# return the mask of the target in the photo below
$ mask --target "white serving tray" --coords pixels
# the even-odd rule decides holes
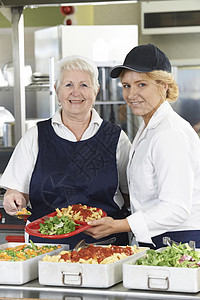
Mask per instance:
[[[200,268],[187,268],[165,267],[156,266],[134,265],[134,264],[138,258],[134,257],[133,259],[123,264],[123,284],[125,288],[147,290],[154,290],[174,292],[181,292],[196,293],[200,291]],[[157,251],[162,251],[163,247]],[[196,251],[200,251],[200,249],[196,249]]]
[[[116,262],[109,264],[89,264],[73,263],[57,262],[53,262],[39,261],[39,283],[43,285],[64,286],[88,287],[105,288],[109,287],[113,285],[122,281],[122,264],[128,261],[134,257],[139,257],[145,253],[148,248],[144,248],[144,250],[131,256],[125,258]]]
[[[20,285],[35,279],[38,277],[38,262],[41,258],[45,256],[47,254],[42,254],[42,255],[22,261],[14,261],[16,262],[8,261],[0,261],[0,284],[13,284]],[[15,247],[20,245],[24,245],[26,243],[6,243],[0,245],[0,250],[6,249],[10,247]],[[52,255],[58,254],[61,250],[62,249],[58,249],[47,253],[52,253]],[[51,245],[51,244],[40,243],[36,243],[34,244],[38,246]],[[63,249],[63,245],[61,245],[62,247]]]

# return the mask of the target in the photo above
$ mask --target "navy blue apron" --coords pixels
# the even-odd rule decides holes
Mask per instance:
[[[103,209],[107,214],[115,219],[121,219],[127,217],[127,209],[120,210],[118,206],[113,200],[118,184],[118,176],[116,158],[116,151],[121,129],[117,126],[104,120],[97,133],[92,137],[83,141],[72,142],[59,137],[55,132],[51,124],[51,119],[37,123],[39,150],[34,170],[31,178],[30,187],[30,200],[32,207],[32,214],[29,220],[32,221],[52,212],[57,208],[69,207],[67,206],[80,203],[86,205]],[[33,236],[28,237],[34,242],[69,244],[72,249],[82,238],[91,243],[97,241],[88,235],[81,233],[72,237],[58,240],[52,239],[46,239]],[[127,233],[114,234],[117,238],[116,245],[128,245],[128,237]]]

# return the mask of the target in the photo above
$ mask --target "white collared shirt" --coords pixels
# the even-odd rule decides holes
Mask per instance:
[[[38,130],[36,125],[28,130],[16,146],[11,158],[0,180],[0,185],[5,188],[15,189],[23,193],[29,194],[29,187],[32,174],[35,164],[37,158],[38,150]],[[128,189],[126,171],[131,144],[126,134],[122,130],[120,136],[118,143],[116,155],[118,171],[119,181],[119,185],[115,195],[114,200],[119,206],[121,208],[124,202],[119,189],[120,188],[121,192],[128,195]],[[61,116],[61,108],[56,111],[56,112],[52,118],[52,125],[57,135],[65,139],[76,142],[77,141],[75,135],[62,123]],[[98,114],[95,109],[92,109],[92,116],[91,121],[88,127],[84,133],[81,140],[85,140],[91,137],[96,134],[103,121]]]
[[[145,130],[143,121],[134,140],[131,148],[127,172],[132,213],[127,219],[134,235],[139,242],[152,243],[151,237],[161,234],[168,231],[193,230],[200,230],[200,139],[190,124],[183,119],[174,111],[169,103],[165,101],[154,114],[150,120]]]

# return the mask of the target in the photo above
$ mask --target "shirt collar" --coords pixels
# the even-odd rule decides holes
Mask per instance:
[[[98,124],[96,125],[100,126],[102,122],[102,119],[94,108],[92,108],[92,115],[91,120],[89,126],[91,126],[93,124]],[[61,114],[62,108],[60,107],[55,113],[52,118],[52,125],[56,123],[60,125],[64,124],[63,123],[61,118]]]
[[[173,110],[171,106],[167,100],[163,102],[156,111],[151,118],[147,126],[145,131],[149,129],[155,128],[161,121],[164,118]],[[144,120],[141,123],[139,130],[142,131],[145,125]]]
[[[166,116],[167,115],[174,110],[172,108],[171,106],[167,100],[163,102],[156,111],[151,118],[147,126],[147,129],[155,128]]]
[[[148,130],[152,129],[158,126],[162,120],[167,116],[165,115],[169,115],[169,113],[173,111],[172,107],[171,106],[167,100],[163,102],[153,115],[150,120],[146,128],[145,127],[144,119],[142,122],[134,139],[133,144],[134,145],[144,138]]]

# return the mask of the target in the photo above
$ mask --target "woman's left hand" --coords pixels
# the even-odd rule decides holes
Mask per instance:
[[[93,227],[89,228],[83,232],[91,236],[96,239],[100,239],[106,236],[116,233],[125,232],[129,232],[130,230],[129,224],[128,223],[126,219],[121,219],[115,220],[111,217],[105,217],[98,220],[92,220],[87,223],[89,225]]]

